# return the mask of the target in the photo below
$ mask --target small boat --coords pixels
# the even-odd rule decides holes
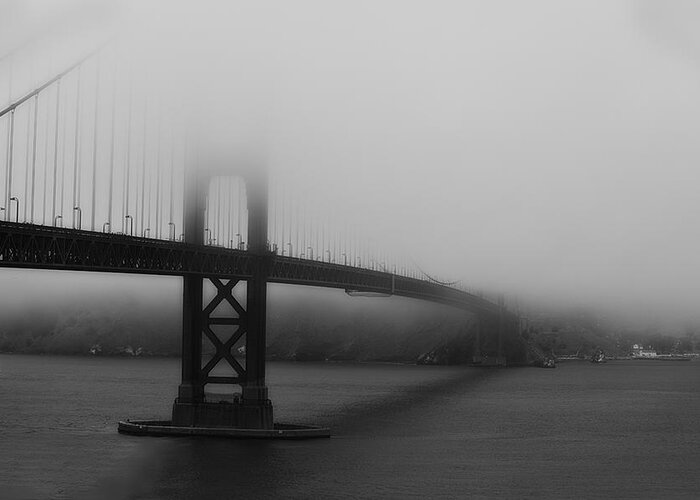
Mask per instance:
[[[542,360],[542,367],[545,368],[556,368],[556,365],[555,358],[549,356]]]
[[[603,350],[602,349],[598,349],[592,356],[590,360],[593,363],[604,363],[608,360],[606,360],[606,356]]]

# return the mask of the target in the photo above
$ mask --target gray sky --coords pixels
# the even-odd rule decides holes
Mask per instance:
[[[648,308],[651,303],[658,312],[693,315],[700,296],[700,211],[697,194],[700,183],[700,37],[695,34],[700,10],[693,1],[399,1],[191,2],[192,8],[183,4],[134,2],[130,12],[137,14],[131,37],[162,49],[160,71],[183,84],[205,118],[208,136],[221,135],[226,143],[255,144],[285,185],[317,210],[360,227],[390,253],[403,252],[434,275],[523,296],[588,304],[610,302],[629,308]]]

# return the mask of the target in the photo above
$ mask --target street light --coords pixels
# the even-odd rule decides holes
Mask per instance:
[[[145,238],[150,236],[150,228],[145,228],[143,231],[142,237],[144,237]]]
[[[341,255],[344,257],[344,265],[347,266],[347,255],[344,251]]]
[[[111,226],[110,222],[105,222],[102,229],[103,233],[104,233],[108,232],[106,230],[107,226],[108,228],[109,226],[111,231]]]
[[[172,241],[176,240],[175,239],[175,232],[176,234],[175,227],[175,223],[173,222],[168,222],[169,230],[169,239]]]
[[[54,218],[54,227],[57,227],[59,218],[61,221],[61,227],[63,227],[63,219],[62,215],[56,215]]]
[[[205,234],[205,238],[204,241],[206,245],[209,240],[210,242],[210,230],[209,228],[205,228],[204,230]]]
[[[15,201],[16,203],[16,213],[15,222],[18,223],[18,219],[20,207],[20,203],[18,198],[16,197],[11,197],[10,200],[10,202]],[[11,212],[11,208],[10,206],[10,210]]]
[[[77,212],[78,216],[78,225],[77,229],[81,229],[82,221],[82,212],[81,208],[76,206],[73,210],[74,212],[74,218],[75,216],[75,212]],[[74,220],[74,230],[75,228],[75,218]]]
[[[129,227],[129,232],[130,236],[133,236],[133,219],[131,215],[126,215],[125,218],[125,224],[128,229]]]
[[[237,249],[241,250],[242,241],[242,237],[240,233],[236,233],[237,243]]]

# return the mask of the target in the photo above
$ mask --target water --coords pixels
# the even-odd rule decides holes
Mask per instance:
[[[0,355],[0,498],[292,498],[425,497],[610,498],[698,498],[700,494],[700,363],[625,361],[599,365],[572,362],[551,370],[528,368],[497,370],[458,367],[269,363],[269,383],[278,421],[328,425],[334,434],[330,440],[270,442],[180,438],[153,438],[118,435],[115,421],[125,418],[168,418],[178,381],[179,367],[177,360],[18,356]]]

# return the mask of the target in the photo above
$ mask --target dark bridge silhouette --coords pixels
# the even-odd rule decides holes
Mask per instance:
[[[284,212],[280,226],[269,227],[270,205],[268,175],[264,169],[236,165],[214,172],[205,168],[185,168],[186,156],[182,160],[182,190],[177,189],[176,156],[171,152],[169,168],[163,167],[160,127],[156,139],[148,138],[148,115],[142,117],[143,137],[136,141],[130,94],[128,113],[119,116],[116,103],[117,84],[111,90],[110,131],[100,144],[100,65],[96,67],[94,92],[86,98],[82,92],[89,57],[10,102],[0,113],[6,125],[5,145],[4,221],[0,221],[0,266],[5,267],[183,276],[182,378],[169,427],[177,429],[241,429],[271,431],[275,428],[265,377],[267,283],[279,283],[344,289],[350,293],[382,294],[425,300],[460,308],[477,314],[480,324],[490,326],[482,337],[518,332],[518,318],[501,304],[404,269],[388,271],[388,263],[369,258],[350,244],[307,236],[284,226]],[[242,393],[231,402],[208,401],[204,390],[207,384],[241,385]],[[91,169],[84,169],[83,135],[93,142]],[[85,127],[82,106],[87,98],[94,99],[92,123]],[[215,348],[215,355],[204,364],[201,344],[207,338]],[[221,186],[233,178],[239,179],[239,192],[222,193]],[[210,302],[204,299],[204,281],[210,281],[217,292]],[[146,424],[124,424],[124,430],[139,432],[155,428]],[[100,150],[109,152],[104,159],[109,172],[100,179]],[[228,303],[233,312],[226,317],[214,312],[221,303]],[[213,375],[219,362],[228,365],[230,376]],[[235,297],[233,288],[245,281],[245,300]],[[245,359],[235,357],[232,348],[244,341]],[[180,222],[183,232],[176,238],[177,206],[181,206]],[[63,227],[63,216],[73,215],[73,228]],[[89,214],[89,231],[82,228],[83,209]],[[61,95],[69,84],[78,86],[71,96]],[[120,134],[116,117],[124,118],[126,131]],[[71,200],[65,201],[66,185],[72,180]],[[88,200],[81,193],[83,183],[91,188]],[[140,157],[134,158],[134,143],[143,148]],[[156,143],[157,155],[150,154],[146,145]],[[72,131],[66,123],[67,116],[74,114]],[[237,224],[233,225],[234,204],[238,205]],[[119,162],[119,147],[126,148]],[[136,225],[141,236],[132,236]],[[214,245],[217,239],[230,245]],[[122,232],[112,231],[121,224]],[[114,200],[121,197],[121,208]]]

